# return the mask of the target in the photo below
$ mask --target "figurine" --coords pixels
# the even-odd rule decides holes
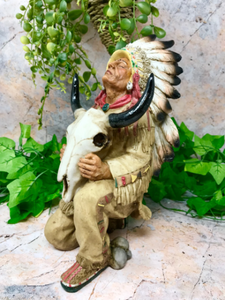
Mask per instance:
[[[151,219],[151,212],[148,207],[142,204],[143,194],[147,191],[152,175],[158,175],[163,162],[173,160],[174,155],[172,146],[179,147],[179,137],[178,132],[174,124],[167,114],[172,110],[167,98],[177,98],[181,96],[173,86],[180,83],[178,76],[182,71],[177,62],[181,59],[180,55],[166,49],[171,47],[175,42],[165,42],[155,41],[154,35],[137,41],[120,50],[115,51],[108,62],[106,72],[102,79],[105,88],[95,100],[95,106],[86,112],[83,108],[79,108],[78,77],[74,77],[72,92],[72,106],[75,111],[75,122],[68,127],[67,133],[68,143],[64,152],[58,174],[58,180],[63,180],[64,186],[61,201],[57,210],[49,219],[45,228],[45,235],[47,239],[57,250],[70,250],[80,247],[75,263],[61,277],[62,287],[69,292],[76,292],[96,277],[109,265],[117,269],[121,268],[131,256],[129,248],[124,241],[119,240],[111,244],[107,231],[110,219],[124,219],[130,215],[135,218],[142,218],[146,220]]]

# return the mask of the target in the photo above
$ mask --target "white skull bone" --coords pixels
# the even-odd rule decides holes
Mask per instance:
[[[107,134],[109,125],[108,118],[102,110],[98,110],[91,108],[87,112],[81,108],[75,114],[79,116],[73,123],[68,126],[67,131],[67,145],[58,171],[57,181],[63,181],[64,185],[62,195],[62,199],[66,202],[71,201],[78,190],[83,184],[86,181],[80,174],[78,163],[81,157],[84,157],[86,154],[99,152],[108,143],[108,139]]]

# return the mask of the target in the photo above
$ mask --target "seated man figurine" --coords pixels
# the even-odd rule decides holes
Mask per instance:
[[[70,202],[61,201],[57,210],[49,219],[45,228],[45,235],[48,241],[57,249],[65,251],[80,247],[75,263],[61,276],[61,283],[64,289],[69,292],[76,292],[99,274],[109,265],[111,257],[110,244],[110,239],[107,233],[110,219],[123,219],[130,216],[147,220],[151,218],[151,212],[148,207],[142,204],[143,195],[147,190],[153,173],[158,173],[163,162],[173,160],[173,150],[171,145],[178,146],[179,137],[175,126],[166,114],[172,110],[166,97],[179,98],[179,93],[171,86],[180,83],[179,78],[174,75],[181,73],[182,69],[178,67],[177,62],[181,57],[177,54],[165,49],[172,46],[174,42],[163,42],[153,41],[149,38],[145,38],[127,46],[122,50],[115,51],[109,60],[106,71],[102,79],[104,89],[95,100],[94,108],[104,111],[106,115],[117,114],[127,111],[131,112],[140,99],[150,73],[155,74],[155,92],[151,107],[142,112],[142,117],[135,118],[129,126],[125,125],[117,129],[110,128],[108,133],[110,145],[96,154],[90,153],[80,159],[78,164],[80,173],[86,180]],[[80,116],[78,111],[76,118]]]

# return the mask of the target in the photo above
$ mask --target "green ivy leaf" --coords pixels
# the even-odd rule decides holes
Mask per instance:
[[[23,150],[27,153],[33,153],[42,152],[44,150],[44,146],[36,142],[33,138],[29,137],[27,140],[27,141],[23,146]]]
[[[39,69],[35,66],[33,66],[30,68],[33,73],[36,73],[38,70]]]
[[[109,5],[105,5],[107,6],[104,6],[103,10],[103,14],[106,16],[107,16],[107,12],[109,8]]]
[[[53,25],[54,21],[54,20],[53,16],[54,12],[50,12],[52,11],[48,12],[45,14],[45,18],[47,25],[50,25],[48,26]]]
[[[138,16],[136,20],[141,23],[146,23],[148,20],[148,18],[146,14],[142,14]]]
[[[92,69],[90,62],[87,60],[85,60],[85,65],[88,67],[86,68]]]
[[[74,60],[75,63],[79,65],[82,63],[80,58],[78,58]]]
[[[96,82],[92,85],[91,90],[92,91],[96,91],[98,87],[98,83]]]
[[[24,22],[23,27],[24,31],[29,32],[31,31],[32,27],[29,22]]]
[[[63,63],[67,61],[67,53],[61,53],[58,55],[58,59],[59,63]]]
[[[166,34],[166,31],[163,29],[159,27],[154,26],[154,31],[155,35],[159,38],[164,38]]]
[[[66,39],[69,44],[72,39],[72,32],[68,30],[67,32]],[[72,46],[71,44],[70,46]]]
[[[90,15],[86,12],[84,16],[84,23],[87,24],[90,22]]]
[[[143,35],[141,36],[147,36],[152,34],[152,27],[148,25],[149,26],[146,26],[142,29],[140,33]]]
[[[151,5],[151,13],[156,17],[160,16],[159,15],[159,10],[155,7]]]
[[[82,86],[79,87],[79,92],[83,94],[85,92],[85,88]],[[79,78],[80,80],[80,77]]]
[[[25,45],[28,44],[30,44],[30,40],[25,36],[22,36],[20,39],[21,43]]]
[[[9,184],[8,183],[7,187],[10,192],[10,195],[8,207],[11,208],[18,205],[19,203],[28,201],[29,199],[36,198],[37,195],[41,185],[42,185],[42,181],[39,179],[36,180],[36,176],[31,172],[27,172],[27,173],[21,176],[20,178],[13,181]]]
[[[16,16],[17,19],[21,19],[23,15],[21,13],[17,13]]]
[[[126,42],[122,41],[124,40],[119,40],[121,41],[117,42],[115,49],[116,50],[118,50],[126,46]]]
[[[84,81],[86,82],[90,79],[91,73],[92,72],[84,72],[83,75]]]
[[[73,45],[69,45],[69,51],[70,53],[74,53],[75,49]]]
[[[209,171],[209,172],[213,177],[218,185],[220,185],[225,177],[225,164],[219,163],[211,162],[211,167]]]
[[[188,172],[189,172],[202,175],[206,175],[209,171],[211,168],[211,163],[203,162],[202,162],[197,159],[192,159],[188,160],[185,160],[185,166],[184,170]]]
[[[215,148],[215,149],[219,150],[222,146],[223,148],[223,146],[225,142],[225,137],[220,135],[209,135],[211,136],[211,140],[212,144]],[[204,139],[208,138],[208,134],[207,134],[203,137]]]
[[[60,3],[60,7],[59,8],[60,12],[65,12],[67,9],[67,2],[64,0],[62,0]]]
[[[34,31],[32,34],[32,42],[34,43],[39,41],[42,37],[42,32],[40,31]]]
[[[9,174],[7,175],[7,179],[16,179],[18,178],[25,173],[32,170],[32,168],[28,163],[25,158],[26,157],[18,157],[13,160],[12,161],[12,165],[10,169],[8,170]]]
[[[107,11],[107,15],[110,19],[110,17],[114,17],[117,13],[118,11],[116,7],[109,7]]]
[[[115,46],[111,45],[108,47],[108,51],[111,56],[113,54],[115,50]]]
[[[33,17],[33,9],[30,9],[27,11],[27,15],[28,19],[32,19]]]
[[[88,27],[85,25],[81,25],[80,24],[79,29],[82,34],[86,34],[88,31]]]
[[[129,29],[131,25],[131,21],[129,19],[125,18],[124,17],[121,21],[120,25],[121,27],[121,29],[126,30],[128,30]]]
[[[133,32],[135,28],[135,23],[133,18],[132,18],[128,20],[132,21],[131,22],[130,27],[127,31],[127,32],[130,36]]]
[[[189,207],[195,210],[196,210],[197,214],[201,217],[204,215],[212,208],[216,205],[215,201],[206,202],[202,199],[199,197],[193,198],[195,197],[188,199],[187,203]]]
[[[82,10],[76,9],[77,10],[73,10],[69,11],[68,16],[71,21],[75,20],[81,16],[83,12]]]
[[[162,183],[158,181],[153,178],[152,179],[148,189],[148,192],[150,196],[154,201],[159,202],[166,196],[165,185]]]
[[[216,185],[215,181],[212,180],[210,175],[210,180],[206,178],[201,178],[201,180],[200,181],[198,176],[198,184],[195,184],[192,189],[194,194],[202,198],[206,199],[210,199],[213,194],[217,189],[217,185]]]
[[[57,37],[59,35],[59,31],[57,29],[50,27],[48,27],[47,30],[48,33],[51,38]]]
[[[29,211],[21,212],[19,208],[20,207],[14,207],[10,209],[10,221],[9,219],[7,223],[10,224],[15,224],[22,220],[24,220],[26,217],[30,215],[30,212]]]
[[[185,134],[188,139],[192,141],[194,136],[194,132],[188,129],[186,125],[182,122],[180,126],[180,128]]]
[[[80,43],[81,39],[82,38],[78,35],[74,35],[74,40],[76,43]]]
[[[57,4],[58,0],[44,0],[45,3],[49,5],[53,5]]]
[[[133,5],[133,1],[131,0],[119,0],[119,6],[122,7],[128,7]]]
[[[0,137],[0,152],[3,151],[5,151],[7,149],[15,149],[16,144],[15,143],[14,141],[6,137]]]
[[[217,190],[219,191],[216,191],[213,197],[213,201],[214,200],[216,201],[216,205],[215,205],[214,209],[221,211],[224,211],[225,209],[225,195],[224,197],[221,190]]]
[[[151,8],[150,4],[141,1],[141,2],[136,3],[136,5],[141,13],[148,15],[151,13]]]
[[[194,151],[199,155],[203,155],[210,151],[217,149],[215,150],[217,150],[221,148],[224,144],[224,136],[215,136],[208,134],[207,134],[200,138],[196,135],[194,137]]]
[[[10,150],[6,149],[8,150],[3,151],[0,156],[0,171],[3,172],[7,172],[8,174],[8,170],[11,170],[12,166],[12,161],[15,157],[15,155],[14,150]]]
[[[41,1],[37,1],[35,4],[36,7],[41,8],[43,6],[43,2],[40,0]]]

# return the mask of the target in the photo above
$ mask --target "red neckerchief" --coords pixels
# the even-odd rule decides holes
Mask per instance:
[[[127,94],[118,99],[112,104],[109,105],[109,109],[114,109],[119,108],[127,104],[131,101],[131,95],[129,94]],[[105,92],[106,91],[101,91],[99,95],[95,100],[95,103],[94,108],[97,108],[99,106],[102,108],[106,103],[105,101],[107,96]]]

